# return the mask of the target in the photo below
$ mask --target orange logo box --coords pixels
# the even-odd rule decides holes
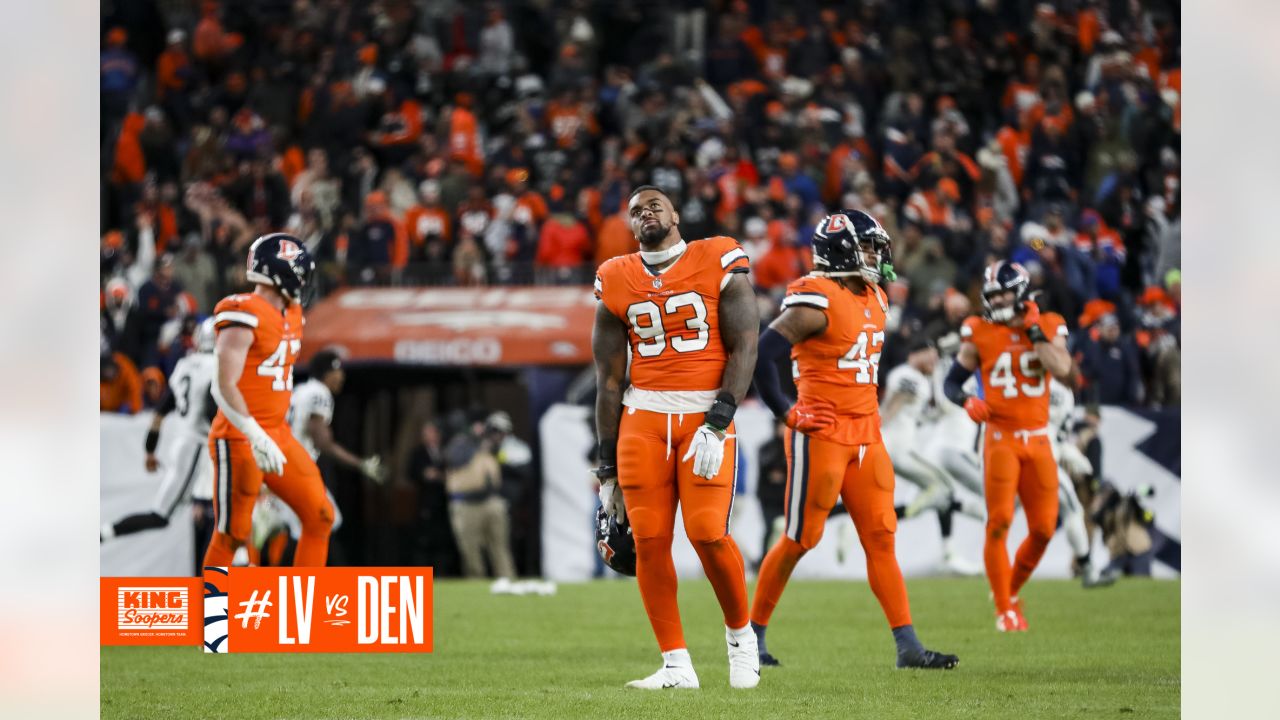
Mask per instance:
[[[299,568],[234,567],[229,569],[206,568],[207,591],[205,599],[205,648],[211,652],[431,652],[433,639],[433,569],[381,567]]]
[[[100,578],[100,641],[102,645],[199,645],[201,636],[201,580],[197,578],[107,578]]]

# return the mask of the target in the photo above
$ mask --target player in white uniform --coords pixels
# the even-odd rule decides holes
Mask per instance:
[[[956,482],[940,467],[921,452],[924,437],[919,428],[930,406],[936,404],[932,375],[938,362],[937,348],[930,342],[922,338],[911,341],[906,362],[894,368],[885,380],[885,394],[881,403],[882,437],[891,459],[896,476],[917,486],[921,490],[902,513],[902,517],[910,519],[930,509],[949,516],[941,522],[943,533],[943,568],[958,574],[978,574],[981,570],[956,555],[950,545],[950,513],[956,509],[980,521],[986,520],[981,501],[958,490]]]
[[[1091,561],[1091,544],[1085,524],[1085,513],[1074,486],[1071,475],[1092,475],[1093,468],[1089,460],[1070,439],[1075,403],[1074,395],[1067,386],[1051,378],[1050,391],[1049,425],[1052,451],[1058,464],[1060,518],[1065,535],[1080,568],[1082,582],[1085,588],[1102,587],[1115,583],[1115,575],[1095,567]]]
[[[333,458],[342,464],[358,470],[368,478],[380,483],[385,479],[380,458],[376,455],[361,459],[335,441],[330,428],[334,407],[334,394],[339,393],[345,381],[345,374],[340,357],[331,350],[322,350],[313,357],[309,365],[309,380],[294,386],[288,414],[288,421],[293,434],[315,460],[322,454]],[[288,506],[273,496],[267,496],[255,513],[254,528],[263,527],[262,531],[255,534],[255,539],[263,538],[282,523],[289,528],[290,536],[296,540],[301,534],[301,522]],[[341,513],[331,491],[325,490],[335,510],[334,531],[340,527],[342,520]]]
[[[101,527],[100,541],[148,530],[166,527],[177,508],[192,499],[207,502],[212,500],[212,465],[206,448],[211,421],[217,409],[210,394],[210,387],[215,371],[214,345],[216,336],[212,319],[206,319],[197,328],[194,335],[194,351],[179,360],[169,379],[169,392],[154,416],[147,436],[145,468],[149,472],[163,469],[163,475],[150,511],[131,515]],[[177,413],[176,437],[170,439],[162,459],[156,456],[162,422],[172,411]],[[197,548],[202,557],[204,548]]]

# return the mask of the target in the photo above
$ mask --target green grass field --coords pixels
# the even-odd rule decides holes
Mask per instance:
[[[926,646],[960,655],[960,667],[950,672],[895,671],[894,645],[878,606],[865,583],[795,582],[789,587],[772,621],[768,647],[785,665],[766,669],[758,689],[738,692],[728,688],[722,620],[706,581],[682,582],[681,601],[686,637],[703,688],[699,691],[648,692],[624,689],[623,684],[656,670],[660,660],[633,581],[610,581],[562,586],[555,597],[490,596],[485,584],[442,581],[435,586],[435,653],[428,655],[205,655],[195,648],[102,648],[101,703],[103,718],[606,718],[684,720],[696,718],[973,718],[1178,717],[1180,702],[1180,583],[1125,579],[1112,588],[1086,591],[1073,582],[1033,580],[1023,592],[1030,633],[1009,635],[996,633],[982,579],[921,579],[908,582],[915,625]]]

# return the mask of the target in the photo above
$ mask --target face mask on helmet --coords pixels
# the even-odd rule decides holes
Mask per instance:
[[[889,236],[875,220],[862,211],[847,211],[829,216],[820,223],[814,235],[813,246],[815,270],[827,277],[850,277],[857,276],[869,284],[877,284],[883,279],[897,279],[892,267],[891,245]]]
[[[1018,309],[1026,298],[1029,285],[1028,275],[1018,264],[1003,262],[989,267],[985,274],[982,292],[982,300],[985,318],[991,322],[1006,323],[1010,322],[1016,317]],[[1014,295],[1008,304],[997,307],[991,302],[1009,292]]]

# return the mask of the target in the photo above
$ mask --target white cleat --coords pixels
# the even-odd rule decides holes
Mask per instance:
[[[645,679],[635,680],[627,683],[625,687],[649,690],[678,689],[699,689],[700,685],[696,674],[692,666],[681,666],[666,665]]]
[[[736,633],[726,627],[726,637],[729,668],[729,677],[731,688],[746,689],[757,687],[760,679],[760,663],[756,635],[749,625],[744,632]]]

